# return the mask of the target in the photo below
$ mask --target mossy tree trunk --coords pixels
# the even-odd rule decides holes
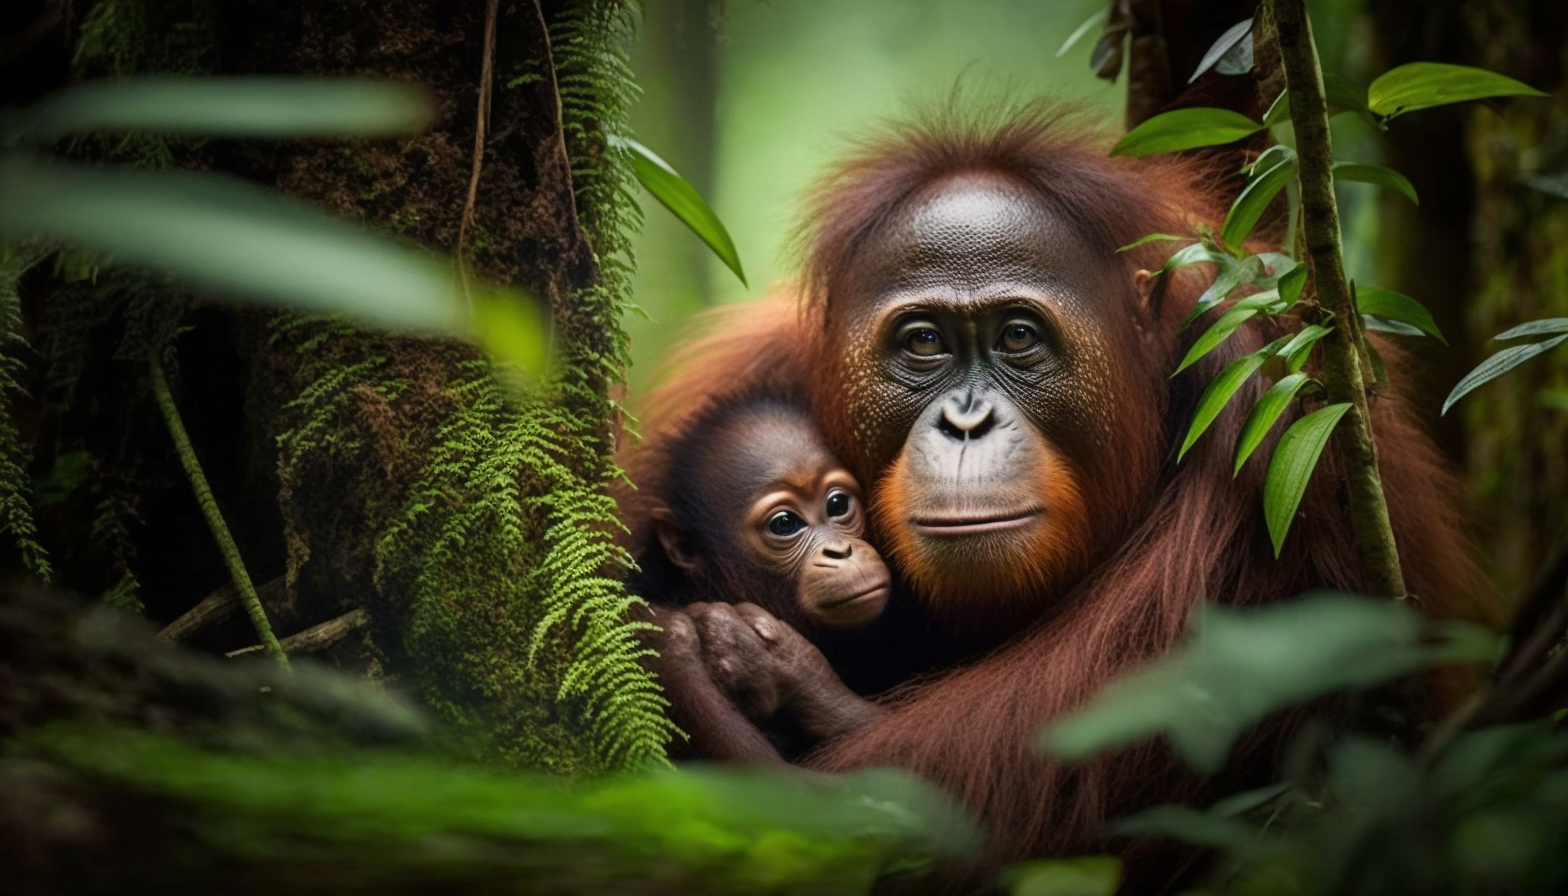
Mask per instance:
[[[35,269],[21,282],[33,396],[21,429],[32,463],[41,536],[66,585],[91,594],[116,591],[160,622],[181,615],[224,582],[224,565],[168,444],[148,387],[146,359],[171,346],[170,381],[214,497],[260,585],[279,639],[361,608],[370,620],[332,648],[330,658],[395,682],[512,764],[589,774],[656,761],[670,732],[654,682],[639,666],[605,484],[615,475],[609,452],[619,420],[609,394],[626,361],[619,316],[631,270],[626,240],[637,214],[624,161],[605,150],[604,133],[620,131],[635,89],[623,59],[636,11],[623,0],[520,2],[409,0],[301,4],[284,0],[79,0],[47,40],[70,60],[69,78],[141,73],[359,75],[419,82],[433,95],[438,118],[431,131],[407,140],[85,144],[72,151],[138,164],[210,168],[235,173],[461,260],[473,276],[525,286],[550,304],[560,377],[523,399],[468,347],[362,332],[348,323],[233,309],[158,278],[75,259],[93,277],[74,280],[71,264]],[[229,624],[200,632],[193,643],[225,652],[254,644],[254,633]]]

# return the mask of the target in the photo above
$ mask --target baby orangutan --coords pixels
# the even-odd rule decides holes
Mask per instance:
[[[631,581],[632,590],[659,606],[685,608],[681,613],[654,611],[664,628],[690,626],[692,648],[683,656],[664,656],[658,663],[661,681],[677,707],[677,721],[699,747],[716,725],[731,737],[725,717],[740,708],[767,731],[774,751],[795,752],[828,735],[842,706],[859,705],[830,694],[792,694],[738,680],[727,667],[702,665],[702,620],[713,604],[737,604],[733,611],[753,620],[766,641],[804,637],[817,647],[844,643],[847,636],[868,626],[883,613],[890,591],[890,574],[878,552],[863,538],[865,515],[858,483],[822,443],[819,433],[799,405],[774,397],[744,397],[725,401],[699,415],[663,453],[669,463],[656,494],[641,496],[653,503],[651,529],[634,548],[641,570]],[[716,690],[711,699],[693,699],[692,688]],[[827,663],[819,651],[805,651],[813,662]]]

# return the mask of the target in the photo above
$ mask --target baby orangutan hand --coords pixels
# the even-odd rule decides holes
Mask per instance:
[[[695,603],[685,608],[700,637],[702,657],[715,684],[727,692],[748,717],[760,723],[771,719],[783,709],[795,712],[803,729],[817,739],[834,739],[879,715],[880,710],[848,689],[819,650],[794,629],[755,604]]]

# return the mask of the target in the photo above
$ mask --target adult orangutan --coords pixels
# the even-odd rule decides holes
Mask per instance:
[[[821,770],[892,764],[913,770],[959,796],[988,825],[999,859],[1107,849],[1100,822],[1143,806],[1195,797],[1201,788],[1155,743],[1079,767],[1056,765],[1030,747],[1047,720],[1080,705],[1116,675],[1171,648],[1200,601],[1257,605],[1320,587],[1357,589],[1360,569],[1342,499],[1342,468],[1329,452],[1314,478],[1282,556],[1274,559],[1259,498],[1268,446],[1232,478],[1231,451],[1242,420],[1263,386],[1254,379],[1180,465],[1173,451],[1204,385],[1230,361],[1277,336],[1270,323],[1252,324],[1181,376],[1168,377],[1192,336],[1179,326],[1206,282],[1201,275],[1152,280],[1171,243],[1117,252],[1150,232],[1189,233],[1212,214],[1202,171],[1179,159],[1110,159],[1106,141],[1076,116],[1038,105],[990,122],[948,120],[902,127],[863,148],[825,180],[813,196],[805,236],[801,315],[743,309],[718,319],[713,335],[693,347],[644,420],[656,451],[661,434],[680,431],[686,409],[729,389],[792,378],[806,385],[829,447],[869,489],[870,539],[887,554],[900,587],[893,602],[909,623],[880,641],[871,662],[897,671],[904,684],[868,703],[847,690],[781,622],[711,604],[679,625],[697,634],[667,652],[698,651],[719,687],[763,679],[828,719],[810,765]],[[1472,564],[1451,499],[1460,488],[1396,394],[1373,399],[1381,472],[1410,591],[1435,614],[1489,619],[1488,588]],[[1269,774],[1269,756],[1236,756],[1243,777]],[[1153,870],[1129,855],[1134,874]]]

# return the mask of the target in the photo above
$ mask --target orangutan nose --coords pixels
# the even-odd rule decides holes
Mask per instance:
[[[959,440],[977,439],[985,435],[995,423],[994,404],[971,389],[959,394],[950,395],[943,401],[939,426],[946,435]]]

